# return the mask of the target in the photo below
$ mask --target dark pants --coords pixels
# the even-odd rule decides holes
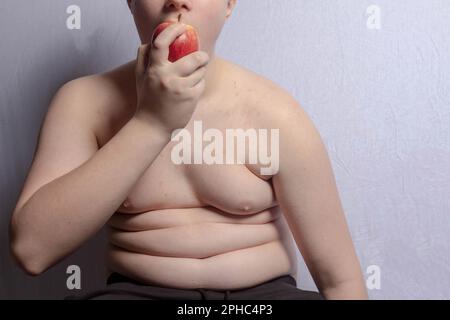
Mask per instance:
[[[235,290],[213,290],[200,288],[196,289],[182,289],[145,285],[124,276],[118,273],[112,273],[108,278],[106,287],[84,295],[66,297],[65,300],[84,300],[88,299],[97,300],[143,300],[243,300],[323,300],[323,298],[318,292],[302,290],[297,288],[295,278],[289,275],[281,276],[255,286],[243,289]]]

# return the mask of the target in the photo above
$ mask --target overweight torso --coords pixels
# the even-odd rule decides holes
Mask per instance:
[[[290,274],[296,277],[296,264],[295,245],[285,219],[278,205],[271,181],[270,176],[261,175],[261,165],[248,163],[220,164],[175,164],[171,153],[179,141],[171,141],[166,145],[130,191],[128,197],[108,222],[108,245],[106,255],[107,266],[110,272],[118,272],[147,284],[186,289],[203,288],[232,290],[256,285],[281,275]],[[192,135],[192,153],[194,153],[194,121],[200,121],[203,129],[216,128],[226,137],[225,130],[236,128],[259,128],[257,106],[252,105],[247,93],[258,89],[255,76],[243,76],[246,71],[230,66],[231,73],[224,80],[221,93],[199,104],[186,128]],[[112,90],[107,96],[118,96],[113,90],[129,90],[119,95],[131,99],[113,99],[101,107],[97,133],[99,146],[105,145],[133,114],[133,86],[120,86],[131,78],[133,65],[129,64],[107,74],[118,86],[105,86],[103,90]]]

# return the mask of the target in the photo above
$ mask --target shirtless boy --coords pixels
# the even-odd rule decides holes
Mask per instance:
[[[237,0],[127,0],[143,45],[139,47],[137,59],[105,73],[75,79],[62,86],[52,100],[40,134],[35,156],[11,220],[11,249],[16,259],[29,274],[39,275],[71,253],[106,225],[109,231],[105,262],[110,272],[106,291],[92,295],[96,298],[143,297],[158,299],[186,298],[265,299],[366,299],[367,295],[359,263],[346,222],[329,158],[319,133],[307,115],[291,95],[267,79],[215,55],[215,45],[223,26],[235,7]],[[261,164],[175,164],[171,159],[171,151],[176,143],[171,138],[173,131],[182,127],[192,132],[194,121],[201,121],[205,128],[214,128],[223,132],[228,128],[279,129],[279,171],[269,175],[261,175]],[[190,24],[198,30],[201,49],[173,63],[168,61],[169,45],[185,31],[185,24]],[[300,251],[320,293],[297,289],[295,244]],[[180,13],[183,19],[167,28],[151,43],[152,30],[160,23],[167,20],[176,21]]]

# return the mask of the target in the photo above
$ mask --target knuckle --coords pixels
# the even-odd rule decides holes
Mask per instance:
[[[174,95],[179,96],[183,96],[184,92],[181,88],[177,87],[178,88],[174,88],[173,93]]]
[[[158,50],[159,49],[161,49],[164,45],[164,39],[161,39],[161,37],[158,37],[153,43],[154,48]]]
[[[167,90],[168,89],[171,87],[171,83],[172,81],[169,77],[165,76],[160,78],[160,84],[162,88]]]
[[[199,52],[201,53],[199,54],[201,62],[205,62],[209,60],[209,55],[205,52],[201,51],[203,52]]]
[[[203,58],[201,54],[198,54],[194,56],[195,60],[197,63],[201,63],[203,60]]]
[[[205,56],[205,54],[200,52],[200,53],[196,55],[196,62],[199,64],[203,64],[206,60],[207,62],[207,56]]]
[[[181,86],[179,84],[173,83],[172,84],[172,93],[178,96],[181,96],[183,94],[183,90]]]

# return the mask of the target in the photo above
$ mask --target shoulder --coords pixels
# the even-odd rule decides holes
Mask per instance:
[[[109,103],[118,99],[126,99],[130,95],[131,89],[134,89],[134,81],[129,80],[134,80],[133,65],[132,63],[127,63],[111,70],[101,73],[88,75],[74,79],[66,83],[59,89],[58,93],[64,93],[70,96],[74,95],[79,99],[84,99],[90,102],[90,104],[102,104]]]
[[[95,89],[92,87],[96,82],[91,76],[87,76],[68,81],[60,87],[54,95],[49,106],[47,113],[46,118],[55,119],[63,118],[80,121],[87,124],[92,118],[90,111],[93,109],[88,108],[87,105],[89,100],[87,97],[93,93]]]
[[[50,106],[49,113],[62,113],[76,114],[79,119],[91,125],[94,131],[97,136],[102,134],[103,127],[107,126],[111,119],[121,119],[132,108],[135,97],[134,78],[130,80],[130,76],[134,76],[133,70],[133,66],[129,63],[103,73],[88,75],[71,80],[61,86],[56,93]],[[60,109],[60,112],[52,109]]]
[[[279,130],[280,154],[289,155],[297,159],[301,158],[300,152],[303,156],[308,154],[313,161],[318,161],[325,158],[326,150],[323,138],[318,128],[300,102],[288,91],[273,81],[263,76],[242,68],[241,70],[242,74],[238,79],[246,79],[242,85],[245,92],[247,91],[245,107],[253,120],[253,127],[270,130],[272,129]]]
[[[304,128],[314,126],[311,119],[299,101],[287,90],[275,82],[262,75],[238,65],[232,64],[232,68],[236,73],[235,78],[238,83],[239,91],[244,92],[245,107],[249,109],[253,115],[257,118],[258,126],[264,126],[267,128],[278,126],[283,127],[295,125],[298,127],[303,124]]]
[[[246,105],[254,119],[254,127],[261,129],[274,130],[278,130],[278,140],[279,172],[285,172],[284,176],[290,176],[296,169],[299,172],[304,172],[302,168],[310,168],[310,172],[317,168],[319,172],[331,172],[329,159],[326,146],[317,126],[302,106],[292,94],[271,80],[248,70],[244,70],[245,76],[242,78],[248,77],[246,82],[245,89],[248,92]]]

